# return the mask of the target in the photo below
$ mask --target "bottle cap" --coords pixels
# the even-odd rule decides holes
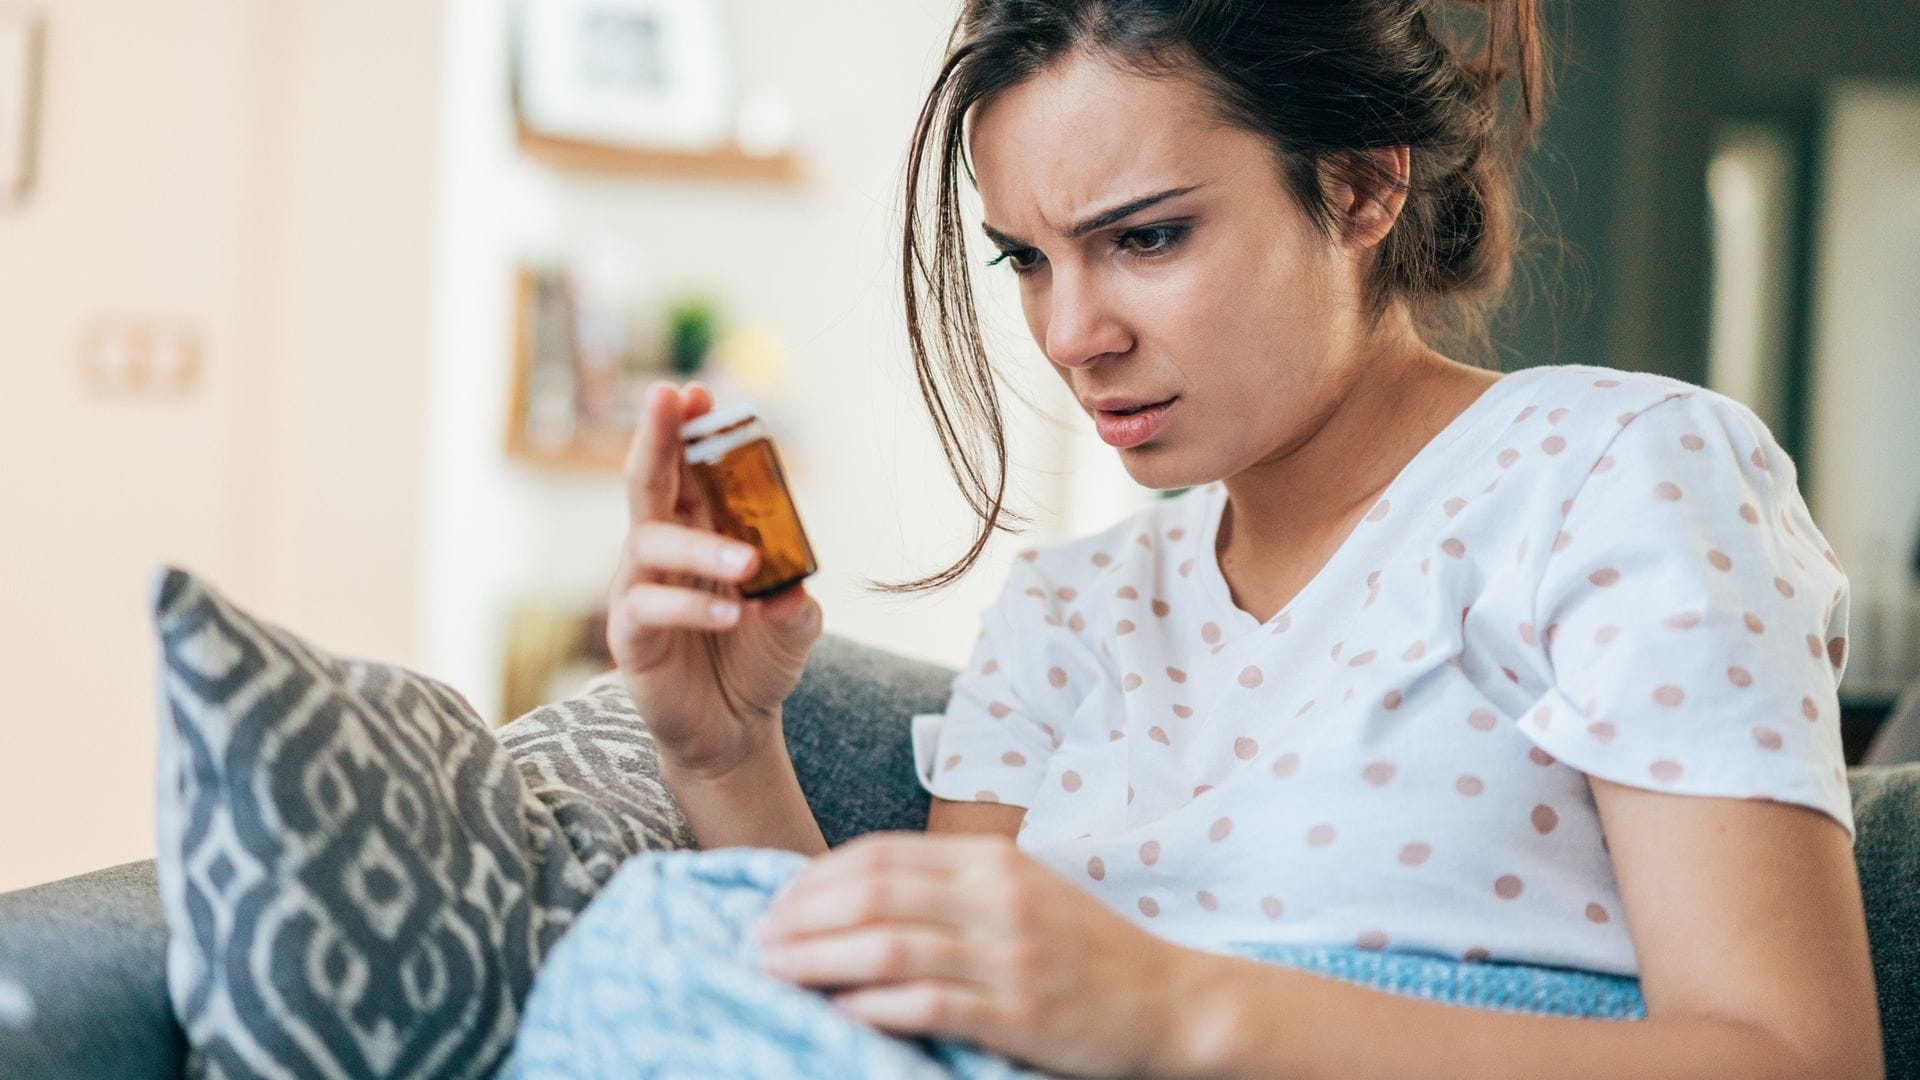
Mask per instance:
[[[681,426],[680,433],[683,442],[706,437],[754,418],[757,414],[757,408],[752,401],[744,401],[722,408],[717,408],[701,416],[688,421]]]

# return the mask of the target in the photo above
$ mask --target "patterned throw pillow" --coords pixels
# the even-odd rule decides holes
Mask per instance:
[[[334,656],[246,614],[189,573],[167,568],[153,579],[164,714],[158,780],[159,880],[170,933],[167,982],[191,1049],[190,1075],[469,1076],[490,1076],[510,1047],[535,968],[622,860],[639,850],[693,847],[688,825],[659,781],[653,745],[616,678],[595,680],[578,699],[534,711],[495,733],[450,687],[395,666]]]

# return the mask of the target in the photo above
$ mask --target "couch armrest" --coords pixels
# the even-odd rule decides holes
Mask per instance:
[[[183,1075],[185,1040],[169,1005],[164,976],[167,933],[152,860],[121,865],[0,895],[0,1077],[174,1078]]]

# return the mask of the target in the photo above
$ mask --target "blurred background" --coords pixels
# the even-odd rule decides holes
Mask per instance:
[[[333,650],[405,664],[453,684],[496,724],[604,669],[598,611],[626,522],[618,463],[635,390],[654,377],[701,377],[727,399],[753,398],[774,430],[818,557],[829,631],[949,665],[962,659],[1011,554],[1024,544],[1097,528],[1147,498],[1072,418],[1020,319],[1010,274],[984,275],[988,343],[1026,404],[1013,406],[1014,504],[1035,522],[955,589],[903,601],[864,588],[944,568],[971,535],[915,390],[898,297],[901,174],[911,127],[957,5],[951,0],[811,4],[754,0],[0,0],[0,891],[151,854],[155,699],[148,583],[162,563],[193,568],[255,612]],[[1548,0],[1560,91],[1521,183],[1536,241],[1493,334],[1501,366],[1582,362],[1665,373],[1727,391],[1757,409],[1800,464],[1800,483],[1856,588],[1846,698],[1851,745],[1920,665],[1920,5],[1864,0]]]

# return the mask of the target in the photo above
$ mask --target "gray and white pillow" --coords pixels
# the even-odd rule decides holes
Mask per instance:
[[[166,568],[155,575],[152,596],[161,650],[162,732],[158,775],[159,881],[169,927],[168,990],[190,1046],[190,1075],[471,1076],[490,1076],[511,1045],[524,999],[541,959],[623,860],[640,850],[694,846],[685,820],[660,782],[653,744],[617,679],[597,679],[580,698],[531,712],[496,733],[448,686],[396,666],[335,656],[244,612],[189,572]]]

